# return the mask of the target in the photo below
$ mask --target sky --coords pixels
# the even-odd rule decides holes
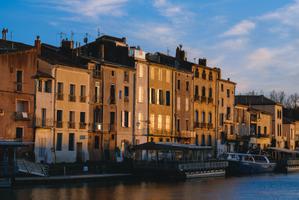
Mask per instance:
[[[118,37],[126,37],[130,46],[140,46],[145,52],[164,52],[174,56],[176,47],[181,43],[187,52],[188,60],[193,61],[199,58],[207,58],[209,67],[220,67],[224,78],[228,78],[237,83],[237,93],[244,93],[252,90],[262,91],[266,94],[273,90],[284,91],[288,94],[298,92],[299,76],[299,0],[180,0],[0,0],[0,28],[5,27],[9,29],[9,39],[26,43],[33,44],[36,35],[40,35],[42,42],[59,46],[60,37],[72,38],[76,41],[83,43],[83,39],[88,32],[89,41],[92,41],[100,35],[106,34]]]

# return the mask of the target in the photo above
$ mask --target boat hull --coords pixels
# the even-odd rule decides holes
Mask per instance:
[[[251,174],[270,173],[274,171],[275,169],[276,164],[274,163],[253,163],[249,162],[233,161],[229,161],[229,165],[227,169],[227,174],[230,175],[240,175]]]

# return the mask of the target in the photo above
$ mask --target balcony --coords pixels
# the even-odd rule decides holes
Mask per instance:
[[[208,98],[208,103],[213,103],[213,98],[211,97]]]
[[[115,97],[110,97],[109,103],[111,104],[115,104],[116,102]]]
[[[201,102],[204,103],[208,102],[207,101],[207,97],[203,96],[201,98]]]
[[[71,102],[75,102],[76,100],[76,96],[74,95],[69,95],[69,101]]]
[[[202,122],[200,126],[202,128],[207,128],[208,127],[208,123]]]
[[[213,124],[212,123],[208,123],[207,126],[208,129],[213,129]]]
[[[96,132],[103,131],[103,127],[102,123],[96,122],[91,124],[90,123],[90,128],[89,128],[92,132]]]
[[[102,104],[102,98],[99,96],[95,96],[94,99],[94,103],[98,104]]]
[[[16,91],[18,92],[22,92],[23,86],[22,82],[16,82]]]
[[[183,130],[185,131],[181,131],[177,133],[178,137],[182,138],[186,138],[188,139],[191,138],[189,139],[194,138],[196,137],[196,133],[193,131],[189,131]]]
[[[96,69],[94,69],[93,72],[93,77],[99,79],[101,79],[101,71]]]
[[[68,128],[75,129],[75,122],[68,122]]]
[[[196,95],[194,95],[194,102],[197,101],[201,102],[199,101],[201,100],[200,96]]]
[[[115,124],[109,124],[109,132],[115,132],[116,130]]]
[[[79,129],[85,129],[87,124],[84,122],[80,122],[79,125]]]
[[[57,93],[56,97],[58,101],[59,100],[64,100],[64,94],[62,93]]]
[[[18,121],[30,121],[31,119],[31,115],[30,117],[28,112],[16,112],[15,115],[15,120]]]
[[[56,128],[63,128],[63,122],[61,121],[57,121],[56,124]]]
[[[44,128],[49,128],[54,126],[54,122],[53,119],[46,119],[40,118],[36,118],[35,121],[35,127]]]
[[[124,96],[124,102],[129,102],[129,96]]]
[[[86,101],[86,96],[80,96],[80,101],[81,103],[85,103]]]

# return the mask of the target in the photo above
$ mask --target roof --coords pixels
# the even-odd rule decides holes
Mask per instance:
[[[203,146],[191,145],[174,143],[164,142],[166,143],[160,142],[155,143],[153,142],[147,142],[149,143],[145,143],[138,145],[135,146],[135,149],[152,150],[210,150],[213,148],[209,146]]]
[[[38,78],[36,79],[40,78],[43,78],[54,79],[54,77],[52,75],[45,72],[39,71],[37,71],[36,75],[32,78]]]
[[[271,116],[273,115],[269,112],[264,111],[251,107],[250,108],[249,106],[248,111],[257,112],[255,113],[260,113],[268,115],[272,115]]]
[[[290,108],[284,108],[283,113],[284,116],[293,121],[299,121],[299,108],[292,108],[294,109]]]
[[[107,35],[104,35],[100,37],[95,40],[108,40],[115,41],[119,42],[126,43],[126,38],[125,37],[121,38],[116,37]]]
[[[35,48],[34,46],[28,45],[23,43],[12,41],[0,39],[0,54],[2,54],[14,52],[29,50]]]
[[[52,64],[56,64],[68,66],[81,68],[85,69],[87,68],[88,60],[78,56],[76,56],[76,54],[75,50],[71,49],[68,51],[65,50],[58,47],[53,46],[48,44],[42,44],[41,49],[41,53],[40,58]]]
[[[252,105],[278,105],[280,104],[268,98],[263,95],[257,95],[259,96],[253,95],[236,95],[235,98],[235,104]]]
[[[285,117],[283,117],[283,124],[294,124],[295,122],[295,120]]]

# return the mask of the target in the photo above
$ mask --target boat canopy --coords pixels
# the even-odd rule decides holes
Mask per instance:
[[[202,146],[185,144],[181,144],[165,142],[166,143],[160,142],[156,142],[158,143],[153,142],[150,142],[141,144],[135,146],[134,149],[139,150],[212,150],[212,147],[210,146]]]

